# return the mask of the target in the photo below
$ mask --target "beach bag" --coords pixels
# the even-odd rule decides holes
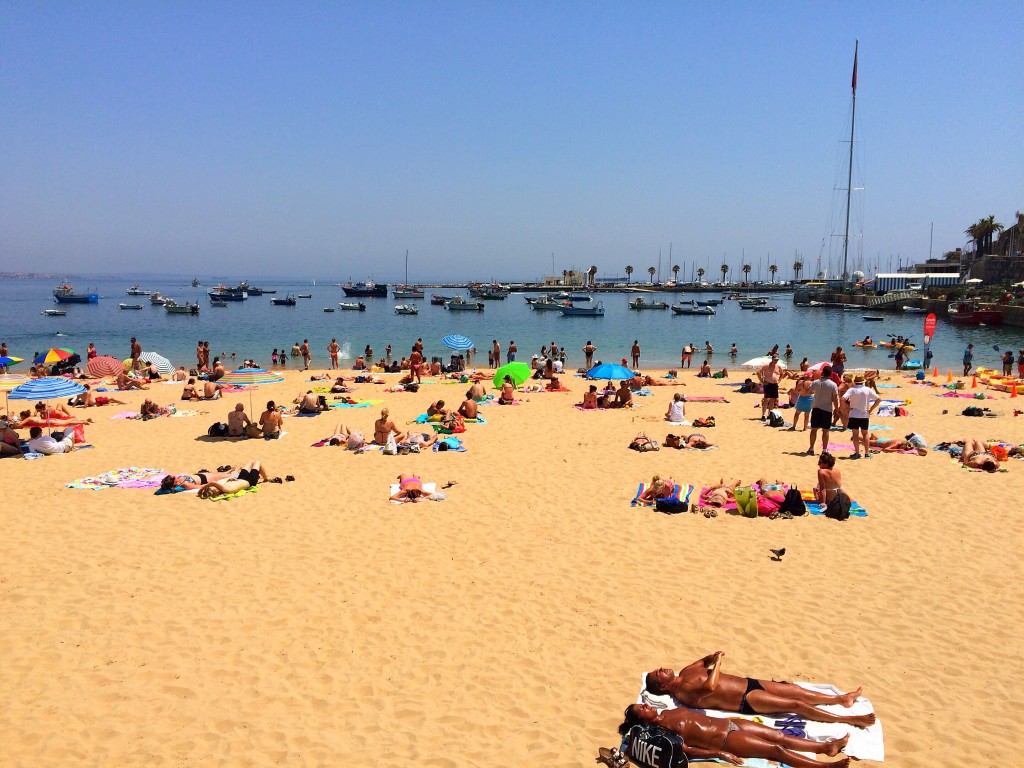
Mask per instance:
[[[806,506],[799,490],[794,486],[787,492],[783,501],[778,510],[780,513],[786,512],[795,516],[801,516],[806,514]]]
[[[734,488],[733,493],[738,512],[743,516],[749,518],[756,518],[758,515],[758,502],[756,493],[751,487],[740,487]]]
[[[660,449],[658,442],[653,440],[641,432],[629,445],[630,449],[642,452],[656,451]]]
[[[397,445],[394,436],[393,432],[389,434],[382,452],[386,455],[397,455],[398,451]]]
[[[829,518],[842,521],[846,520],[850,517],[851,501],[844,491],[839,490],[833,498],[826,506],[825,516]]]
[[[962,411],[962,415],[966,416],[979,417],[983,416],[983,408],[976,406],[969,406]]]
[[[220,422],[216,422],[210,426],[207,433],[211,437],[226,437],[228,434],[228,424]]]
[[[684,743],[682,737],[678,734],[655,725],[645,724],[638,724],[631,727],[624,739],[624,752],[636,764],[645,768],[687,768],[688,760],[684,751]]]
[[[705,428],[711,428],[715,427],[715,420],[713,415],[708,417],[700,417],[694,420],[692,423],[694,427]]]
[[[411,382],[411,383],[404,385],[404,391],[414,393],[418,392],[419,388],[419,383]]]
[[[362,448],[364,444],[364,439],[362,433],[358,432],[351,432],[348,438],[346,446],[348,450],[358,450]]]
[[[768,414],[768,426],[775,428],[784,426],[785,422],[784,417],[778,409],[771,409]]]
[[[759,516],[769,517],[777,513],[781,504],[761,494],[756,494],[756,502],[757,512]]]
[[[894,416],[901,417],[905,417],[910,415],[908,410],[902,406],[897,406],[894,411]]]
[[[657,499],[655,502],[655,507],[657,511],[667,514],[678,514],[688,511],[688,503],[677,498],[667,498],[665,499]]]
[[[668,434],[665,439],[664,444],[666,448],[674,448],[678,449],[681,448],[681,437],[673,434]]]
[[[86,442],[84,429],[84,425],[78,424],[73,426],[72,430],[73,434],[73,442],[76,444],[84,443]]]

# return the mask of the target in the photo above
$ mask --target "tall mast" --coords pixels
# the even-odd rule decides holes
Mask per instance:
[[[844,240],[843,269],[842,280],[848,280],[848,270],[847,266],[850,210],[852,187],[852,170],[854,142],[854,135],[856,100],[857,74],[857,64],[859,44],[859,38],[855,43],[855,55],[852,79],[852,108],[849,156],[846,216]]]

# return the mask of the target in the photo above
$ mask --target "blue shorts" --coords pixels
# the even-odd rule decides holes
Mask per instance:
[[[795,411],[798,413],[810,413],[813,400],[813,395],[798,396],[795,406]]]

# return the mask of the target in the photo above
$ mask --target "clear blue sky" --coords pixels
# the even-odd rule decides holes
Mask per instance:
[[[143,3],[6,2],[1,9],[0,269],[310,276],[326,279],[400,279],[408,248],[412,279],[527,279],[574,266],[620,275],[627,262],[643,273],[661,258],[701,266],[775,261],[788,278],[796,252],[812,268],[830,233],[834,186],[842,184],[854,41],[860,39],[857,152],[854,233],[862,232],[865,257],[924,259],[934,221],[936,254],[964,244],[963,229],[985,214],[1007,224],[1024,204],[1023,3],[627,3],[593,2]]]

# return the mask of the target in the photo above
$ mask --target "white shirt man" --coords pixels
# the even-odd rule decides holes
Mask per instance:
[[[60,442],[49,435],[43,435],[41,427],[32,427],[30,431],[30,438],[27,444],[30,451],[46,455],[60,454],[70,452],[74,450],[74,438],[73,433],[69,432]]]
[[[854,380],[854,386],[845,392],[842,399],[849,404],[848,424],[851,430],[854,452],[851,459],[860,459],[859,445],[863,444],[865,458],[870,458],[868,442],[869,415],[881,400],[872,388],[866,386],[864,377],[858,374]]]

